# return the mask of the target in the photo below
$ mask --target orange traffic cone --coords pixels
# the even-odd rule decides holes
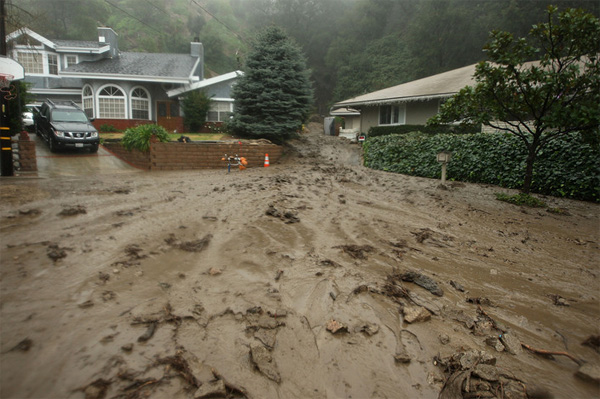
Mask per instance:
[[[265,154],[265,156],[264,167],[268,167],[270,165],[269,158],[268,154]]]

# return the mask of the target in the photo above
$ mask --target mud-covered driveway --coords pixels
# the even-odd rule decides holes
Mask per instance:
[[[126,172],[129,173],[139,170],[134,167],[121,160],[101,146],[97,153],[90,154],[88,150],[81,150],[69,149],[60,151],[56,153],[52,153],[45,142],[35,134],[29,135],[36,143],[36,157],[39,177],[47,178],[63,176],[92,176],[102,174],[118,174]]]
[[[283,399],[366,398],[430,399],[441,398],[597,398],[599,383],[589,380],[599,368],[600,288],[599,205],[544,197],[552,211],[518,207],[495,200],[499,187],[452,183],[442,187],[437,181],[370,170],[360,166],[358,147],[321,134],[321,126],[310,125],[311,133],[293,143],[282,163],[243,171],[127,172],[90,177],[71,175],[32,179],[0,179],[0,398],[33,398],[101,399],[106,398],[279,398]]]

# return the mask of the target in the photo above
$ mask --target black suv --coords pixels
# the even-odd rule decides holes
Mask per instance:
[[[99,136],[97,131],[85,114],[74,102],[68,104],[56,103],[50,100],[48,100],[43,103],[35,121],[36,133],[46,141],[51,151],[54,152],[62,148],[87,148],[93,153],[98,152],[99,140]]]

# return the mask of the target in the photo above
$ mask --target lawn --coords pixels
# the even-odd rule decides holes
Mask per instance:
[[[222,133],[177,133],[175,134],[169,134],[170,141],[176,141],[181,135],[189,137],[193,141],[213,141],[220,140],[226,135]],[[123,133],[110,133],[100,132],[100,139],[120,139],[123,137]]]

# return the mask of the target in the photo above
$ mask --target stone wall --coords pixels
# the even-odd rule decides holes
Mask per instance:
[[[132,165],[145,170],[175,170],[208,169],[227,168],[227,162],[222,159],[225,154],[232,156],[236,154],[247,159],[248,163],[247,167],[264,167],[265,155],[268,154],[270,164],[276,163],[283,154],[283,148],[277,145],[260,141],[242,142],[241,149],[238,141],[220,141],[216,142],[204,142],[182,143],[178,142],[152,143],[150,151],[146,153],[142,153],[136,150],[128,151],[118,142],[108,142],[104,143],[105,148],[120,158]]]
[[[36,143],[32,140],[29,139],[25,140],[18,140],[18,146],[20,167],[20,171],[26,172],[37,171],[36,148]]]

